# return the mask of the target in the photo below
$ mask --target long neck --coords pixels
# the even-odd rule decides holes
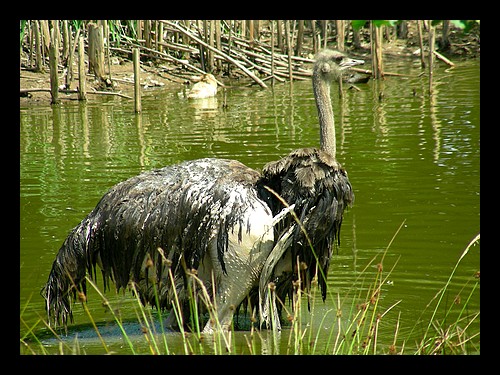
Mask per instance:
[[[327,152],[336,159],[336,141],[334,121],[334,116],[330,96],[330,84],[321,78],[319,72],[314,72],[313,81],[313,89],[318,113],[320,128],[320,149]]]

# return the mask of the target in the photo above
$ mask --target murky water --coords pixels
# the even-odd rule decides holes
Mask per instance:
[[[446,283],[465,248],[480,231],[480,129],[479,60],[459,62],[454,69],[439,68],[435,75],[434,96],[428,97],[428,79],[416,76],[421,72],[417,61],[402,59],[398,62],[386,61],[386,70],[410,75],[406,77],[387,77],[385,81],[358,85],[360,90],[345,90],[342,98],[332,89],[337,129],[337,157],[347,170],[356,195],[354,207],[346,213],[341,234],[341,247],[332,260],[329,275],[329,295],[325,303],[315,297],[313,313],[303,312],[304,325],[321,323],[319,345],[329,347],[328,334],[337,323],[337,307],[347,317],[359,297],[364,297],[375,281],[379,262],[383,265],[383,279],[378,308],[383,317],[378,331],[381,353],[388,352],[387,345],[392,342],[397,328],[396,346],[410,353],[425,330],[433,310],[429,305]],[[58,106],[20,108],[20,337],[33,329],[49,352],[59,352],[57,340],[51,339],[41,320],[45,318],[43,299],[38,293],[46,280],[57,251],[68,233],[95,205],[103,194],[116,183],[146,170],[201,157],[234,158],[256,169],[296,148],[319,145],[316,109],[309,81],[277,85],[274,89],[238,88],[227,90],[227,107],[223,107],[222,92],[217,99],[196,103],[186,101],[181,86],[147,90],[143,94],[143,114],[134,114],[132,100],[106,97],[91,103],[65,101]],[[460,262],[436,317],[437,321],[452,320],[453,311],[463,309],[466,299],[469,316],[479,311],[479,287],[474,276],[479,270],[479,245],[475,245]],[[115,353],[131,352],[112,317],[97,294],[91,292],[87,306]],[[104,353],[86,312],[80,305],[75,305],[75,322],[65,340],[71,345],[76,334],[80,352]],[[148,346],[135,321],[138,312],[133,298],[128,294],[111,294],[105,295],[131,328],[129,333],[138,351],[148,352]],[[232,342],[236,352],[248,352],[248,332],[236,332]],[[170,352],[185,353],[179,333],[170,333],[168,337]],[[289,331],[284,329],[278,351],[287,353]],[[265,339],[257,350],[266,352]],[[479,318],[471,319],[476,327],[479,332]]]

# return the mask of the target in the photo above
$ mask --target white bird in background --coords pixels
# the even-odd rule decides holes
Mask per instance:
[[[326,277],[334,244],[338,242],[344,210],[353,203],[354,195],[346,172],[335,159],[335,134],[333,112],[330,97],[330,82],[336,82],[344,69],[364,62],[351,59],[340,52],[325,50],[317,55],[313,73],[313,89],[319,116],[321,148],[304,148],[295,150],[280,160],[266,164],[260,173],[235,160],[209,158],[189,161],[140,174],[114,186],[103,196],[95,208],[71,231],[58,252],[46,284],[42,290],[50,322],[66,326],[72,315],[72,304],[77,292],[86,293],[86,275],[96,279],[96,263],[101,270],[106,291],[111,278],[118,290],[129,287],[132,281],[142,301],[171,311],[165,323],[174,329],[179,322],[193,329],[191,318],[197,313],[200,320],[209,307],[200,300],[201,285],[193,282],[194,276],[205,286],[216,309],[204,324],[204,332],[230,328],[234,312],[239,306],[257,308],[262,322],[270,327],[269,308],[281,313],[281,304],[274,304],[271,308],[266,302],[267,285],[273,281],[277,298],[283,302],[297,290],[297,280],[301,281],[300,289],[308,290],[312,279],[317,276],[323,299],[326,299]],[[172,309],[177,298],[180,302],[179,317]],[[191,311],[197,305],[198,311]]]
[[[190,91],[187,96],[190,99],[199,99],[213,97],[217,94],[217,89],[218,85],[217,81],[213,75],[208,73],[208,74],[203,74],[199,82],[195,83]]]

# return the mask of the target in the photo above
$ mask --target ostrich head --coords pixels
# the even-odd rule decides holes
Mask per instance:
[[[339,79],[345,70],[353,66],[364,64],[364,60],[353,59],[338,51],[325,49],[321,51],[316,55],[313,73],[313,78],[319,79],[325,83],[329,83]]]

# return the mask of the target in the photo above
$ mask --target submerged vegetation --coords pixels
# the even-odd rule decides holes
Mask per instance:
[[[480,354],[480,332],[479,328],[480,312],[470,309],[468,303],[479,291],[480,275],[478,270],[467,282],[469,292],[453,296],[453,303],[449,304],[450,294],[455,281],[454,276],[462,260],[480,243],[480,234],[473,238],[462,252],[445,284],[426,305],[413,327],[400,327],[401,312],[397,312],[397,306],[401,301],[391,301],[390,293],[385,288],[397,264],[387,265],[383,259],[397,234],[403,226],[403,222],[386,248],[367,263],[351,287],[343,292],[328,292],[328,297],[335,308],[324,312],[318,304],[320,291],[316,282],[308,295],[299,290],[291,306],[283,306],[284,316],[288,322],[282,331],[274,330],[260,330],[254,316],[247,317],[249,327],[238,331],[236,322],[227,333],[219,329],[210,335],[201,333],[203,325],[195,318],[190,329],[183,328],[183,322],[179,321],[180,332],[169,331],[163,325],[164,316],[161,311],[143,306],[138,297],[132,298],[131,305],[136,312],[137,322],[142,334],[131,334],[126,326],[131,323],[122,319],[117,308],[112,305],[92,279],[86,279],[102,300],[102,304],[109,309],[122,338],[121,345],[130,354],[340,354]],[[21,354],[85,354],[85,344],[80,343],[78,336],[54,329],[42,317],[33,327],[28,327],[23,320],[21,307],[21,324],[27,331],[20,339]],[[82,294],[81,304],[91,323],[104,354],[112,354],[116,338],[101,334],[103,327],[96,324]],[[216,320],[216,308],[200,280],[192,273],[191,280],[201,296],[191,301],[203,301],[209,312],[207,318]],[[393,335],[381,334],[381,327],[394,333]],[[174,304],[174,312],[179,311],[178,299]],[[198,306],[191,306],[193,311],[197,311]],[[46,344],[49,336],[52,344]],[[182,315],[176,314],[180,320]]]

